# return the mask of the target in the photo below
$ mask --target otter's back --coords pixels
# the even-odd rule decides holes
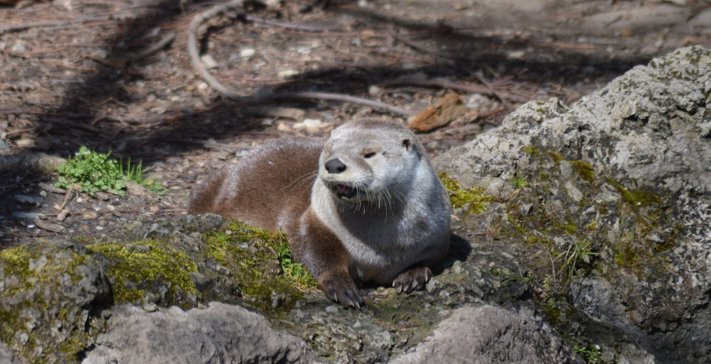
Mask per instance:
[[[312,187],[318,171],[318,162],[323,144],[320,140],[301,138],[282,138],[270,140],[258,147],[227,170],[216,175],[194,193],[190,201],[190,213],[215,213],[245,222],[252,225],[271,230],[290,230],[308,206]]]

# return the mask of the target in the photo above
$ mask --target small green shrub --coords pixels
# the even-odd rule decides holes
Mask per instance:
[[[59,178],[54,185],[61,188],[76,188],[93,196],[100,191],[107,191],[121,196],[125,195],[126,183],[132,181],[142,185],[157,193],[161,193],[165,190],[163,186],[149,179],[144,179],[143,174],[144,170],[141,163],[132,164],[130,160],[124,165],[121,161],[111,158],[111,152],[102,153],[91,150],[82,145],[79,150],[74,156],[58,167]]]
[[[55,185],[61,188],[69,188],[73,186],[77,186],[83,191],[93,196],[96,192],[103,191],[108,191],[120,195],[124,195],[124,191],[126,187],[126,177],[122,172],[122,168],[119,161],[110,158],[110,153],[99,153],[82,146],[76,154],[65,163],[58,167],[59,178]]]

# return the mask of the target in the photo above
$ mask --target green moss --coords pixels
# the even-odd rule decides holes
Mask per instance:
[[[451,203],[454,208],[464,208],[465,215],[468,214],[478,214],[484,212],[486,209],[487,204],[493,200],[492,196],[487,195],[484,189],[479,187],[472,187],[467,189],[463,188],[459,182],[449,176],[445,173],[440,173],[439,177],[442,183],[449,195]]]
[[[634,207],[647,206],[655,204],[659,204],[662,200],[659,195],[650,190],[641,188],[629,190],[619,182],[609,177],[606,181],[617,190],[621,194],[623,201]]]
[[[84,308],[74,306],[73,296],[63,296],[67,290],[72,290],[82,277],[78,272],[78,267],[86,263],[87,257],[72,250],[54,247],[43,250],[39,245],[27,245],[10,248],[0,251],[0,263],[4,276],[3,305],[0,311],[0,340],[19,352],[22,357],[32,363],[43,363],[49,361],[76,361],[79,352],[89,345],[90,335],[85,328]],[[16,338],[17,333],[27,334],[27,343],[19,343]],[[35,322],[35,326],[30,329],[27,324],[30,319]],[[61,328],[62,335],[57,337],[55,330]]]
[[[524,146],[521,150],[525,153],[531,156],[535,157],[540,155],[541,154],[540,150],[536,147],[532,145],[527,145],[529,146]]]
[[[587,162],[580,160],[571,160],[572,167],[577,174],[584,180],[590,183],[595,182],[596,178],[595,172],[592,166]]]
[[[528,183],[526,177],[512,177],[510,181],[515,189],[523,189],[527,187],[528,187]]]
[[[234,223],[226,231],[207,234],[205,238],[207,245],[207,256],[226,268],[230,271],[246,302],[267,313],[284,313],[302,296],[305,291],[315,289],[317,285],[315,280],[303,265],[295,262],[290,251],[288,242],[284,234],[270,232],[239,223]]]
[[[91,251],[102,255],[110,261],[107,274],[112,284],[114,295],[114,300],[118,303],[128,302],[135,303],[143,303],[145,288],[164,283],[168,285],[166,295],[167,303],[176,304],[185,306],[188,295],[196,296],[198,292],[189,273],[198,271],[194,262],[182,251],[171,247],[166,243],[148,240],[124,244],[120,243],[97,243],[88,245],[87,248]]]
[[[564,158],[562,154],[554,151],[547,151],[546,153],[556,164],[556,165],[560,164],[561,161],[565,159]]]

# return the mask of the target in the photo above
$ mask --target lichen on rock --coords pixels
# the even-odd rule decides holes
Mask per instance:
[[[459,225],[463,234],[484,229],[492,234],[488,246],[507,250],[524,272],[542,311],[547,311],[566,336],[589,335],[617,358],[639,358],[648,355],[670,362],[711,360],[711,338],[701,333],[711,331],[711,313],[703,308],[709,304],[711,284],[708,259],[711,242],[711,169],[711,143],[707,126],[710,115],[711,51],[694,45],[634,68],[602,89],[568,107],[555,100],[528,103],[507,117],[502,126],[440,156],[436,162],[440,169],[467,186],[478,186],[492,191],[491,181],[524,176],[528,186],[514,193],[503,191],[483,216],[465,217]]]

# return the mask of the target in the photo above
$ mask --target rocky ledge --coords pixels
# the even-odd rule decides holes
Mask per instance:
[[[424,363],[436,358],[497,363],[552,362],[711,362],[711,310],[711,226],[711,51],[699,47],[687,47],[633,69],[600,90],[568,107],[555,100],[528,103],[507,117],[501,126],[436,159],[456,208],[452,252],[423,292],[398,296],[390,287],[364,289],[367,306],[363,311],[345,310],[327,301],[284,250],[285,238],[213,216],[186,217],[178,221],[143,221],[122,228],[110,239],[97,240],[84,236],[55,241],[37,241],[0,251],[0,362],[34,362],[163,362],[373,362]]]

